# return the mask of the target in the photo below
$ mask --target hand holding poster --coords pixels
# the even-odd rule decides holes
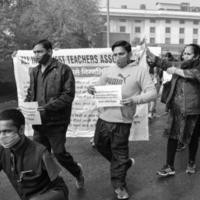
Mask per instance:
[[[121,91],[121,85],[106,85],[102,86],[95,86],[95,94],[94,96],[96,100],[97,106],[98,107],[121,107],[122,105],[121,106],[120,102],[122,98]]]
[[[23,113],[27,124],[38,125],[42,124],[41,123],[41,118],[40,114],[38,110],[38,102],[20,102],[19,106],[22,112]]]

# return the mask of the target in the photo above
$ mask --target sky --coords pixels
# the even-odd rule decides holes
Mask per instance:
[[[109,0],[110,8],[120,8],[122,4],[123,5],[127,5],[127,8],[139,9],[140,8],[140,4],[146,4],[146,9],[156,9],[156,2],[176,3],[187,2],[185,3],[190,3],[190,6],[193,6],[200,7],[200,0],[166,0],[168,1],[164,0]],[[99,5],[102,7],[106,7],[107,3],[107,0],[99,0]]]

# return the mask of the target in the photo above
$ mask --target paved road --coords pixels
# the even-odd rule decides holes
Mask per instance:
[[[200,161],[198,158],[197,167],[197,174],[190,176],[185,173],[185,170],[187,162],[187,150],[177,154],[176,164],[176,176],[172,178],[161,179],[156,176],[156,170],[160,169],[164,163],[165,159],[165,152],[166,140],[162,136],[162,130],[166,120],[166,116],[162,115],[160,117],[155,119],[150,125],[150,141],[146,142],[130,142],[130,155],[135,158],[136,164],[128,171],[127,181],[130,194],[131,195],[130,200],[200,200]],[[86,190],[78,192],[75,187],[74,178],[67,172],[63,171],[63,176],[70,190],[70,200],[113,200],[115,199],[109,179],[109,165],[91,146],[88,138],[68,138],[67,141],[66,147],[73,155],[75,159],[83,164],[86,178]],[[10,185],[7,179],[3,173],[0,174],[0,200],[19,200],[15,192]],[[2,106],[0,103],[0,109],[12,106],[15,102],[10,103],[8,102]],[[164,109],[163,105],[159,104],[158,114],[162,114]]]

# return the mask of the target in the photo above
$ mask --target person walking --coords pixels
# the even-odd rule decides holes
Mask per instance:
[[[53,152],[59,163],[66,169],[76,178],[76,182],[77,188],[84,188],[84,178],[81,164],[74,161],[73,157],[70,153],[66,151],[65,146],[67,129],[70,122],[71,111],[72,107],[72,103],[74,99],[75,93],[75,83],[74,76],[71,69],[68,65],[61,63],[52,57],[52,45],[50,41],[46,40],[42,40],[34,44],[33,50],[36,60],[40,64],[31,70],[30,75],[30,84],[25,101],[31,102],[32,101],[37,101],[39,106],[38,109],[41,115],[42,125],[33,125],[34,132],[33,139],[47,147],[48,150]]]
[[[176,66],[174,66],[175,63],[170,62],[153,55],[150,51],[147,51],[147,56],[149,61],[154,63],[157,67],[161,67],[164,71],[165,70],[172,75],[171,85],[169,89],[168,95],[166,95],[166,105],[169,112],[168,126],[165,130],[165,135],[168,137],[166,163],[162,169],[157,172],[158,176],[165,177],[175,175],[174,162],[178,144],[179,140],[183,144],[189,146],[189,153],[188,164],[186,169],[186,173],[191,174],[195,173],[195,160],[198,147],[198,142],[200,134],[200,83],[200,47],[195,44],[189,44],[184,47],[182,55],[183,62],[177,62]]]
[[[18,110],[14,109],[8,109],[0,112],[0,170],[3,170],[7,176],[13,186],[22,200],[68,200],[68,189],[63,179],[59,175],[60,169],[50,153],[47,150],[44,146],[38,143],[31,140],[24,135],[24,131],[25,121],[23,114]]]
[[[110,162],[111,182],[118,200],[119,199],[128,199],[129,195],[127,189],[126,180],[126,175],[128,170],[134,162],[134,159],[129,157],[128,139],[129,137],[131,125],[137,104],[146,103],[156,98],[157,96],[156,90],[147,68],[139,66],[137,62],[133,62],[131,59],[132,54],[131,49],[131,45],[125,40],[115,42],[112,46],[112,49],[115,65],[105,69],[103,72],[97,85],[111,85],[120,84],[122,88],[122,99],[121,101],[122,107],[105,107],[101,109],[96,126],[94,140],[96,149]],[[95,89],[94,85],[88,86],[88,91],[91,95],[95,93]]]

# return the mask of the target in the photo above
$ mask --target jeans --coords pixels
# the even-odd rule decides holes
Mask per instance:
[[[38,142],[42,144],[47,148],[49,152],[53,151],[54,154],[60,164],[66,169],[74,176],[77,178],[81,174],[81,170],[80,168],[74,160],[70,153],[66,151],[65,147],[66,137],[66,133],[68,126],[67,124],[61,124],[57,125],[37,125],[33,126],[34,132],[33,139]]]
[[[98,151],[111,163],[110,167],[111,177],[111,182],[114,188],[123,187],[127,186],[126,185],[125,179],[126,177],[127,171],[131,165],[132,163],[130,159],[129,160],[129,155],[128,140],[130,132],[131,124],[121,123],[113,123],[107,122],[101,119],[98,119],[96,126],[95,134],[94,139],[95,145]]]

